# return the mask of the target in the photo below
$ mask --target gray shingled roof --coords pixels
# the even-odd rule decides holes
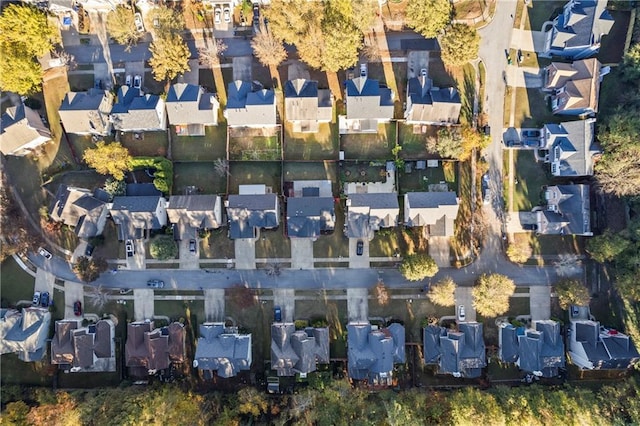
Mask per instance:
[[[570,352],[578,353],[582,356],[585,356],[594,369],[626,369],[640,362],[640,355],[636,346],[630,337],[616,331],[607,329],[601,326],[599,322],[587,320],[581,320],[577,321],[571,321],[571,327]],[[576,356],[572,356],[575,364]]]
[[[546,209],[539,212],[538,226],[539,226],[538,232],[545,234],[591,235],[590,218],[590,202],[589,185],[578,184],[580,185],[560,185],[547,187],[547,193],[556,195],[558,198],[551,200],[547,200],[549,204],[556,204],[558,207],[558,212],[551,211]]]
[[[461,104],[459,93],[455,88],[440,88],[432,86],[432,81],[424,76],[411,78],[408,83],[407,101],[407,110],[405,114],[406,121],[432,123],[457,123],[459,119]]]
[[[252,338],[251,334],[226,333],[224,323],[204,323],[199,326],[200,336],[198,340],[195,356],[195,361],[197,361],[197,368],[203,370],[216,371],[219,377],[227,378],[232,377],[237,375],[239,371],[245,371],[250,369],[252,361],[251,344]]]
[[[230,238],[234,239],[243,238],[254,238],[255,228],[274,228],[279,225],[278,202],[276,194],[265,194],[263,195],[229,195],[228,199],[227,214],[230,228],[229,233]]]
[[[271,368],[277,371],[278,376],[292,376],[298,373],[309,373],[315,371],[317,363],[329,363],[329,336],[327,328],[313,328],[309,327],[304,330],[296,330],[294,323],[274,323],[271,327]]]
[[[612,17],[606,8],[607,4],[606,0],[582,0],[578,1],[571,1],[566,4],[564,12],[559,14],[554,23],[552,39],[551,40],[551,48],[556,54],[560,54],[565,48],[584,47],[588,47],[600,41],[600,37],[609,33],[614,21]]]
[[[287,232],[289,237],[310,238],[318,237],[323,232],[332,231],[335,226],[335,216],[334,201],[332,197],[291,197],[287,199]]]
[[[551,320],[537,321],[534,329],[517,328],[510,324],[505,325],[500,328],[500,350],[499,355],[501,360],[505,362],[516,362],[521,370],[530,373],[541,372],[544,377],[555,377],[558,373],[558,369],[564,367],[565,363],[564,348],[559,323]]]
[[[74,231],[79,238],[89,238],[101,234],[104,226],[105,216],[106,202],[95,197],[93,193],[87,189],[70,187],[61,184],[58,189],[54,200],[49,211],[50,218],[55,221],[60,221],[69,226],[74,227]]]
[[[228,85],[228,97],[225,114],[229,126],[274,126],[277,124],[276,113],[275,94],[273,90],[269,90],[263,89],[253,92],[251,83],[239,81],[234,81]]]
[[[184,327],[179,323],[173,323],[166,327],[156,328],[153,322],[132,322],[127,325],[127,340],[125,346],[125,358],[126,366],[130,368],[130,372],[136,374],[142,373],[146,375],[149,370],[162,370],[168,368],[171,362],[181,362],[184,357]]]
[[[18,311],[14,309],[0,309],[0,354],[13,353],[17,353],[18,357],[25,362],[40,361],[46,353],[46,341],[48,337],[51,315],[47,308],[33,307],[28,307]]]
[[[394,111],[394,104],[391,90],[387,88],[381,88],[378,81],[369,79],[366,77],[358,77],[346,81],[347,107],[346,119],[392,119]]]
[[[404,217],[405,226],[430,226],[430,235],[452,236],[454,232],[454,222],[457,216],[459,207],[457,197],[455,192],[413,192],[405,194]]]
[[[596,156],[602,151],[595,141],[595,120],[589,119],[562,123],[558,125],[545,125],[545,129],[549,131],[548,146],[552,163],[556,161],[556,149],[558,150],[557,167],[559,176],[584,176],[593,175],[594,171],[593,169]]]
[[[285,102],[285,115],[287,120],[292,121],[308,121],[312,122],[323,121],[329,121],[332,117],[332,105],[330,91],[326,90],[318,90],[318,81],[300,79],[286,81],[284,90]]]
[[[93,133],[101,135],[107,135],[110,131],[109,115],[113,105],[113,97],[109,91],[92,88],[85,92],[68,92],[65,96],[59,109],[59,114],[67,133],[73,133],[82,134]]]
[[[347,227],[347,236],[350,238],[373,238],[374,232],[382,228],[396,226],[399,213],[399,207],[397,193],[366,193],[364,194],[352,194],[348,196]]]
[[[5,155],[9,155],[20,151],[22,147],[38,139],[43,139],[43,143],[50,139],[51,135],[49,130],[43,123],[38,113],[23,104],[9,107],[0,117],[0,151]]]
[[[472,378],[479,377],[486,364],[485,344],[483,338],[483,328],[481,323],[471,322],[467,323],[459,323],[458,332],[448,330],[442,327],[434,326],[427,327],[424,332],[425,338],[424,343],[425,363],[438,363],[440,374],[459,374],[463,377]]]
[[[111,111],[111,118],[115,129],[122,131],[142,131],[165,130],[166,128],[164,100],[157,95],[147,94],[141,97],[138,89],[121,86],[118,92],[118,98]]]
[[[221,214],[221,200],[219,196],[215,195],[181,195],[179,196],[171,196],[169,200],[169,205],[167,209],[167,213],[169,220],[174,226],[174,236],[177,239],[184,239],[184,236],[195,236],[198,229],[215,229],[220,227],[222,219]]]
[[[166,103],[169,124],[174,125],[184,125],[195,124],[208,125],[212,126],[217,125],[217,117],[219,104],[213,93],[206,92],[204,88],[196,85],[183,83],[178,83],[171,86],[167,94]]]
[[[370,323],[349,323],[347,327],[348,337],[348,369],[349,377],[355,380],[368,380],[372,383],[387,383],[392,377],[394,364],[405,363],[405,331],[402,325],[395,323],[386,328],[372,330]]]

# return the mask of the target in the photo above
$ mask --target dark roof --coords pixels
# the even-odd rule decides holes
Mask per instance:
[[[301,197],[290,197],[287,201],[287,232],[290,237],[318,237],[322,232],[334,230],[335,225],[335,216],[334,201],[332,197],[305,196]],[[314,189],[319,193],[319,188],[305,188],[303,191],[307,189]]]
[[[458,332],[448,330],[442,327],[432,326],[425,328],[424,333],[425,337],[424,344],[425,363],[438,363],[440,374],[459,374],[463,377],[471,378],[480,377],[482,368],[486,366],[485,344],[483,338],[483,328],[481,323],[460,323]]]
[[[277,214],[277,198],[276,194],[266,194],[262,195],[228,195],[227,215],[229,220],[230,232],[229,236],[233,239],[244,238],[254,238],[255,228],[274,228],[278,226],[279,222],[279,218]]]
[[[304,330],[296,330],[294,323],[274,323],[271,327],[271,368],[277,371],[278,376],[292,376],[298,373],[309,373],[315,371],[317,363],[329,363],[329,336],[327,328],[313,328],[309,327]]]
[[[437,39],[433,38],[428,39],[418,37],[410,39],[401,39],[401,49],[404,50],[432,51],[440,51],[440,47],[438,43]]]
[[[572,321],[572,333],[575,333],[575,341],[571,341],[571,351],[575,352],[577,349],[572,345],[580,345],[593,368],[600,369],[626,369],[639,362],[640,362],[640,355],[636,347],[630,337],[616,331],[601,327],[599,322],[583,320],[581,321]]]
[[[168,326],[159,329],[155,327],[153,322],[146,321],[144,322],[135,322],[127,324],[127,340],[125,346],[125,358],[126,366],[130,368],[130,373],[139,374],[148,374],[148,370],[162,370],[168,368],[171,362],[181,362],[184,358],[184,327],[179,323],[174,322]]]
[[[560,323],[550,320],[536,321],[534,329],[517,328],[509,324],[500,328],[500,359],[505,362],[517,362],[520,369],[530,373],[541,372],[544,378],[557,376],[559,368],[563,368],[565,364],[564,345],[560,332]]]
[[[316,98],[318,97],[318,82],[311,80],[290,80],[285,83],[284,94],[286,98],[307,98],[311,97]]]
[[[116,196],[113,200],[113,205],[111,210],[119,210],[127,212],[155,212],[156,209],[161,197],[157,196]]]
[[[402,325],[395,323],[386,328],[372,330],[370,323],[349,323],[347,327],[348,333],[348,373],[351,378],[357,380],[368,380],[372,383],[389,383],[392,377],[394,363],[405,363],[405,331]]]
[[[216,371],[219,376],[224,378],[233,377],[240,371],[250,370],[252,360],[251,351],[251,334],[247,334],[227,333],[223,323],[204,323],[199,326],[200,334],[196,350],[195,359],[197,362],[197,368],[201,370]]]
[[[576,185],[559,185],[547,188],[547,191],[557,191],[560,198],[556,201],[558,208],[558,212],[551,211],[547,209],[541,212],[545,220],[539,230],[540,233],[547,234],[560,234],[587,235],[591,233],[590,220],[590,202],[589,185],[578,184]]]
[[[607,34],[613,24],[613,18],[606,9],[607,0],[581,0],[579,1],[569,1],[565,7],[565,11],[569,11],[569,14],[560,13],[557,18],[557,22],[554,28],[552,43],[554,47],[561,42],[567,48],[585,46],[589,46],[593,43],[592,34],[599,39],[600,35]]]
[[[161,196],[162,192],[157,189],[153,183],[131,183],[126,185],[125,194],[127,196]]]

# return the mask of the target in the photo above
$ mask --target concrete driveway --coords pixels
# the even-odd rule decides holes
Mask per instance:
[[[282,311],[282,318],[283,322],[293,322],[295,318],[295,289],[273,289],[274,307],[279,306]]]
[[[245,56],[241,57],[232,57],[233,71],[233,77],[234,81],[238,80],[252,82],[252,75],[251,71],[252,63],[252,56]]]
[[[134,255],[126,258],[127,264],[127,269],[131,269],[136,270],[146,269],[146,255],[145,240],[141,239],[137,240],[133,240],[134,246]],[[126,242],[123,243],[126,244]]]
[[[409,51],[408,56],[408,63],[407,69],[408,79],[420,76],[420,69],[427,69],[428,73],[429,57],[429,51]]]
[[[209,289],[204,291],[204,296],[205,298],[204,303],[205,319],[206,321],[221,322],[225,319],[225,289]]]
[[[551,314],[550,309],[551,287],[547,286],[536,286],[529,288],[530,312],[532,321],[540,321],[549,319]]]
[[[143,288],[145,289],[134,289],[133,293],[134,297],[134,317],[136,321],[143,321],[146,319],[152,319],[154,315],[154,290]]]
[[[465,311],[466,321],[476,321],[476,311],[472,303],[473,299],[472,294],[472,287],[463,287],[457,286],[455,292],[455,314],[457,319],[459,306],[462,305],[465,307]]]
[[[82,316],[78,317],[75,316],[73,310],[73,305],[76,301],[80,301],[82,304],[83,315],[85,310],[84,288],[82,284],[70,282],[66,281],[64,285],[65,308],[64,313],[65,311],[64,318],[82,318]]]
[[[347,300],[348,318],[350,322],[355,321],[368,321],[368,288],[349,288],[347,291]]]
[[[521,49],[522,51],[533,52],[544,52],[545,37],[545,33],[540,31],[536,31],[513,29],[510,47],[514,49]]]
[[[349,238],[349,268],[358,269],[370,268],[369,253],[369,241],[365,239]],[[363,241],[363,251],[362,255],[357,255],[357,244],[359,240]]]
[[[179,257],[180,269],[199,269],[199,243],[196,239],[196,252],[191,252],[189,248],[190,239],[184,239],[179,241]]]
[[[313,240],[309,238],[291,238],[291,265],[292,269],[314,269]]]
[[[541,88],[543,85],[543,77],[544,71],[538,68],[532,67],[519,67],[515,65],[509,65],[506,70],[507,74],[507,80],[510,86],[532,88]]]
[[[235,259],[235,265],[236,269],[256,269],[255,262],[255,239],[234,239]]]
[[[429,254],[435,261],[439,268],[451,268],[449,237],[437,237],[431,236],[429,238],[429,242],[428,246]]]

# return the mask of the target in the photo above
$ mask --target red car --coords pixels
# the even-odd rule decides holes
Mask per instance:
[[[81,316],[82,314],[82,304],[80,301],[76,301],[75,303],[74,301],[73,307],[74,315],[77,316]]]

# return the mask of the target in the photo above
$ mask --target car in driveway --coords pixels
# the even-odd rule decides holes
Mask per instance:
[[[147,286],[153,288],[160,288],[160,289],[164,288],[164,283],[162,280],[156,279],[152,279],[147,282]]]
[[[222,11],[220,8],[216,8],[214,12],[214,22],[215,24],[219,24],[221,23],[221,19]]]
[[[47,250],[41,247],[38,250],[38,252],[39,254],[47,259],[51,259],[52,258],[52,254]]]
[[[357,242],[356,249],[356,253],[358,256],[362,256],[363,254],[363,252],[364,244],[362,240],[358,240]]]
[[[282,322],[282,311],[280,306],[275,306],[274,309],[274,322]]]
[[[32,303],[32,304],[38,306],[40,302],[41,294],[39,291],[35,291],[33,296]]]
[[[465,306],[463,305],[459,305],[458,310],[458,321],[463,322],[466,320]]]
[[[227,23],[231,22],[231,18],[230,9],[227,7],[225,7],[223,12],[224,18],[225,23]]]
[[[521,147],[523,146],[523,142],[521,140],[515,139],[511,139],[513,140],[509,140],[503,141],[505,147],[510,148],[516,148]]]
[[[363,77],[367,77],[368,71],[368,66],[366,63],[362,63],[361,65],[360,63],[360,76]]]
[[[126,252],[126,256],[128,257],[132,257],[135,253],[134,245],[132,240],[128,239],[130,240],[127,240],[125,246]]]
[[[125,85],[127,86],[131,86],[132,84],[132,76],[130,75],[126,75],[125,81]]]
[[[490,204],[491,200],[491,191],[489,186],[490,178],[488,173],[485,173],[482,177],[481,187],[483,200],[483,204],[487,205]]]
[[[538,225],[536,224],[522,224],[522,226],[523,230],[536,231],[537,231],[538,227]]]
[[[89,244],[88,244],[85,250],[85,253],[84,253],[86,257],[91,257],[93,252],[95,248],[93,245]]]
[[[141,85],[142,77],[141,75],[136,75],[134,78],[133,84],[133,88],[141,89]]]
[[[195,239],[191,239],[189,242],[189,251],[193,253],[195,253],[197,248],[196,240]]]
[[[143,23],[142,15],[139,13],[135,13],[134,16],[134,21],[136,28],[137,31],[141,33],[145,31]]]
[[[541,136],[541,134],[540,130],[533,129],[529,129],[527,130],[523,130],[521,131],[521,135],[526,138],[537,138]]]
[[[81,316],[82,314],[82,305],[81,301],[75,301],[73,305],[73,311],[75,316]]]
[[[40,299],[40,306],[45,308],[49,306],[50,298],[50,296],[48,292],[43,292]]]

